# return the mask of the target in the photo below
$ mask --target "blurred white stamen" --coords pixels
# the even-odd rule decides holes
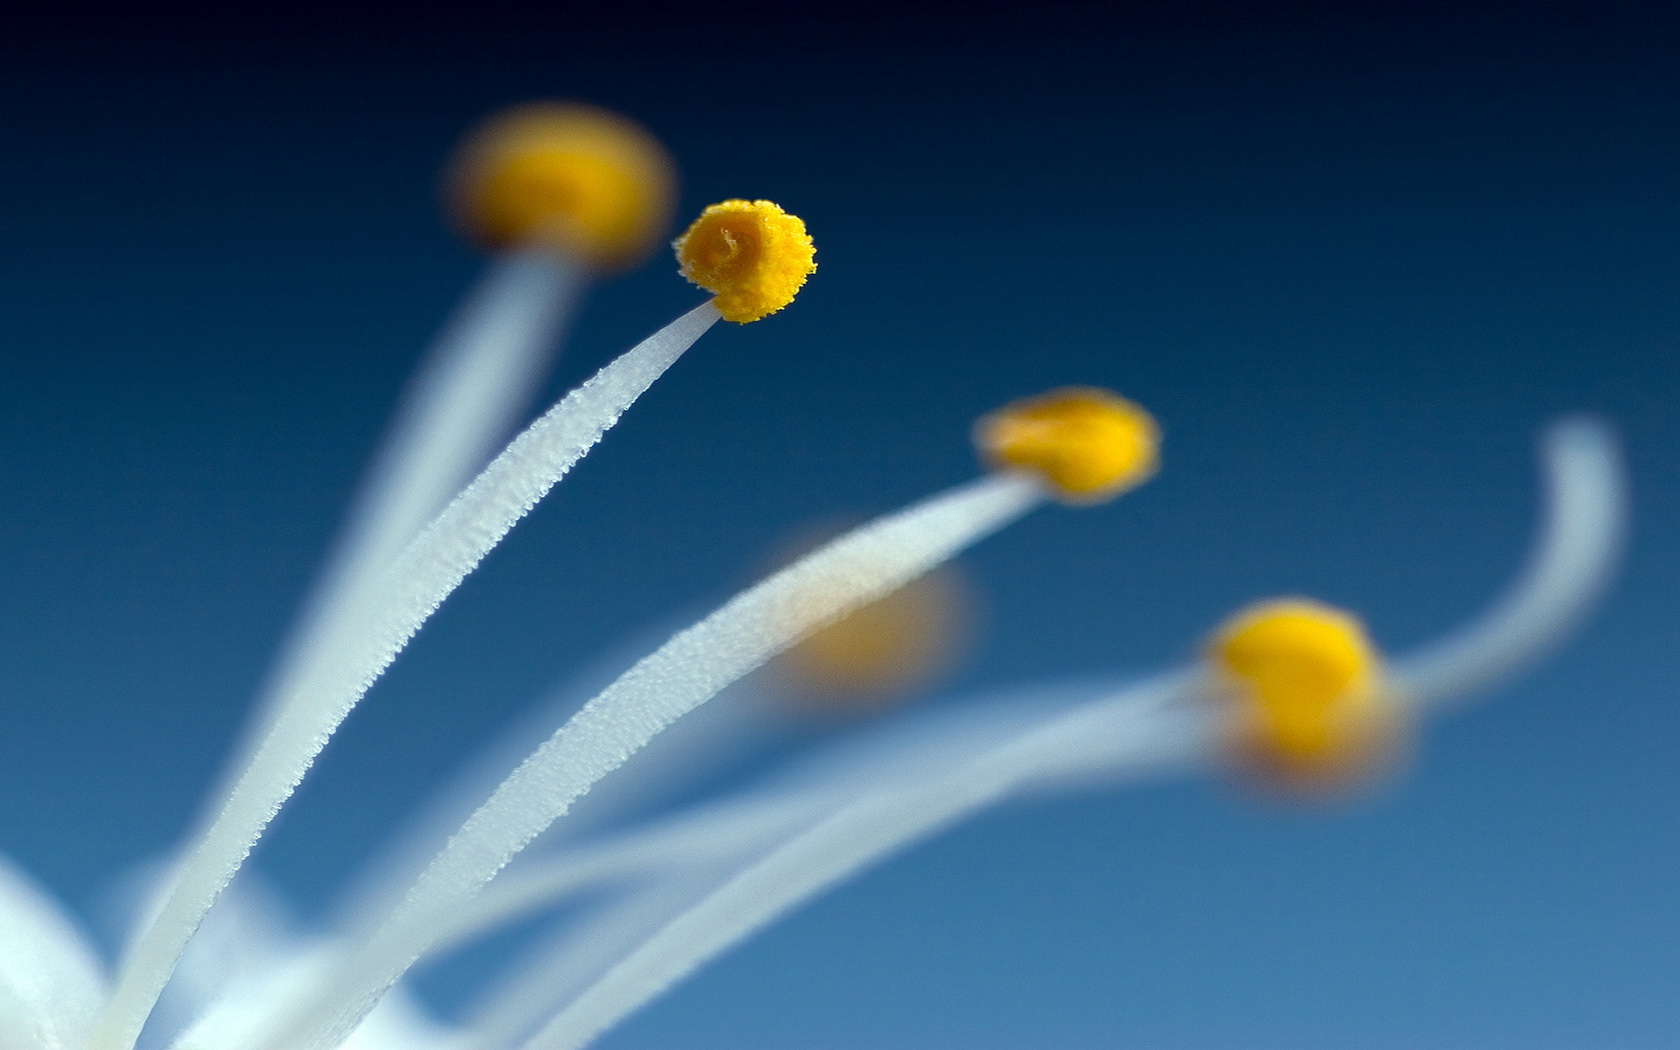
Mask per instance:
[[[951,710],[897,722],[810,763],[794,783],[780,783],[739,799],[714,804],[590,846],[569,848],[549,857],[524,856],[519,864],[492,880],[481,894],[442,918],[427,956],[436,957],[466,941],[558,903],[576,893],[614,882],[640,881],[702,865],[738,863],[751,852],[763,850],[862,793],[883,790],[888,783],[913,783],[963,762],[1070,706],[1064,692],[1086,696],[1116,692],[1083,684],[1075,688],[1034,687],[1025,697],[1013,691],[998,698],[973,699]],[[525,1024],[514,1025],[522,1036],[551,1013],[558,994],[550,986]],[[528,1013],[517,1006],[490,1003],[486,1013]],[[642,762],[669,736],[670,728],[637,757]],[[616,956],[591,960],[597,973]],[[594,799],[609,777],[584,797]],[[671,727],[677,729],[705,707]]]
[[[1621,549],[1626,526],[1628,500],[1622,465],[1614,435],[1600,422],[1578,417],[1553,424],[1541,443],[1547,484],[1541,532],[1524,571],[1488,612],[1461,630],[1394,665],[1394,674],[1402,695],[1421,709],[1432,709],[1484,689],[1537,659],[1581,618],[1607,584]]]
[[[493,883],[435,931],[430,953],[439,953],[588,887],[677,867],[732,859],[812,820],[819,813],[835,804],[833,793],[809,792],[803,794],[777,795],[748,804],[720,806],[602,846],[568,852],[556,858],[533,862]]]
[[[919,786],[874,792],[822,820],[743,870],[644,940],[561,1010],[524,1046],[524,1050],[578,1050],[686,975],[787,911],[875,861],[1034,782],[1077,781],[1101,772],[1111,776],[1213,753],[1220,707],[1203,703],[1207,683],[1189,670],[1062,715],[949,774]],[[1551,428],[1543,445],[1548,481],[1545,523],[1528,569],[1490,614],[1420,656],[1397,662],[1397,688],[1424,707],[1481,687],[1539,654],[1575,622],[1605,583],[1624,530],[1626,498],[1614,440],[1602,425],[1576,419]]]
[[[561,327],[568,322],[584,279],[577,265],[550,251],[516,253],[496,260],[485,279],[451,321],[414,382],[407,408],[398,416],[386,456],[376,463],[370,488],[351,520],[363,523],[378,562],[385,563],[409,542],[486,463],[504,440],[542,374]]]
[[[525,1050],[576,1050],[700,966],[781,915],[873,863],[997,801],[1036,778],[1088,771],[1094,764],[1135,773],[1191,760],[1208,750],[1212,726],[1203,711],[1173,707],[1187,692],[1189,677],[1177,673],[1070,712],[991,751],[949,774],[913,787],[871,793],[826,818],[734,876],[714,892],[661,928],[591,985],[525,1045]]]
[[[717,885],[726,874],[743,866],[740,860],[726,866],[690,864],[673,869],[649,884],[639,885],[579,921],[553,933],[525,953],[486,991],[458,1024],[465,1050],[504,1050],[518,1045],[552,1014],[557,1003],[568,1001],[601,977],[606,967],[624,956]]]

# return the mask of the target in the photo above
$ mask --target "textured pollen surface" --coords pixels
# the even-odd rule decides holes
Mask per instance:
[[[1287,599],[1255,605],[1238,613],[1220,629],[1209,646],[1210,659],[1232,688],[1228,691],[1239,706],[1235,742],[1240,754],[1256,763],[1261,771],[1292,782],[1311,784],[1343,780],[1369,770],[1387,751],[1396,731],[1396,714],[1383,687],[1381,660],[1358,618],[1341,610],[1305,599]]]
[[[709,206],[673,244],[684,278],[715,294],[718,312],[726,319],[740,324],[758,320],[789,305],[815,268],[815,248],[803,221],[771,202],[734,199]]]
[[[643,259],[668,225],[674,193],[674,168],[663,147],[636,123],[594,107],[556,103],[540,103],[517,108],[491,120],[468,139],[452,174],[450,194],[458,222],[471,237],[493,249],[550,245],[600,269],[621,269]]]
[[[1066,388],[1007,406],[982,418],[976,426],[975,440],[988,464],[995,469],[1028,469],[1038,474],[1066,502],[1095,503],[1118,495],[1151,478],[1158,467],[1159,430],[1152,417],[1138,405],[1111,392],[1095,388]]]

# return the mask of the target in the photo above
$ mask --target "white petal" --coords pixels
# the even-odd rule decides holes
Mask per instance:
[[[46,893],[10,861],[0,857],[0,1045],[10,1050],[59,1050],[76,1045],[105,996],[105,980],[98,957],[78,924]]]

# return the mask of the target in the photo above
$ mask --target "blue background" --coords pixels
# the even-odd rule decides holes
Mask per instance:
[[[643,119],[680,158],[684,217],[723,196],[771,197],[808,220],[822,269],[785,315],[709,335],[454,599],[348,725],[256,861],[305,916],[322,907],[368,846],[479,740],[564,674],[747,583],[791,528],[837,513],[879,513],[973,474],[969,422],[1005,400],[1069,382],[1115,386],[1155,410],[1168,435],[1160,479],[1112,507],[1042,511],[964,560],[984,600],[984,638],[952,690],[1163,666],[1242,601],[1302,591],[1361,610],[1384,645],[1401,650],[1476,612],[1518,565],[1534,518],[1533,436],[1557,412],[1602,412],[1626,435],[1638,506],[1626,572],[1591,625],[1541,669],[1433,730],[1408,782],[1364,805],[1289,809],[1204,780],[1007,808],[910,853],[776,927],[641,1015],[603,1047],[724,1048],[1668,1047],[1680,1033],[1680,763],[1680,411],[1680,36],[1673,13],[1624,5],[1170,5],[1173,12],[1038,4],[1027,8],[674,11],[631,4],[612,14],[515,7],[133,13],[58,10],[23,17],[0,45],[0,494],[0,837],[11,855],[88,914],[125,871],[176,839],[217,767],[415,356],[482,265],[438,217],[436,175],[460,132],[494,107],[535,97],[584,97]],[[594,293],[551,386],[555,393],[700,298],[662,258]]]

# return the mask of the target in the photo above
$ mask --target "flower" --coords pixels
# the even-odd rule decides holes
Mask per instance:
[[[982,443],[998,470],[856,529],[745,591],[632,666],[519,764],[390,902],[328,944],[280,946],[249,980],[230,982],[175,1041],[182,1050],[273,1050],[425,1042],[563,1049],[582,1045],[688,972],[787,909],[903,844],[1027,787],[1099,776],[1125,776],[1217,757],[1232,725],[1276,754],[1299,757],[1278,713],[1302,698],[1300,667],[1327,650],[1297,645],[1302,634],[1328,636],[1345,673],[1307,698],[1319,709],[1388,699],[1422,708],[1477,687],[1548,646],[1594,595],[1613,559],[1623,507],[1613,447],[1600,426],[1576,421],[1553,432],[1549,459],[1556,492],[1550,526],[1530,574],[1487,621],[1386,676],[1349,619],[1301,605],[1246,616],[1216,640],[1212,660],[1071,708],[962,714],[910,750],[894,731],[853,757],[844,776],[821,776],[501,875],[584,792],[682,716],[810,633],[914,578],[1057,495],[1081,503],[1127,491],[1155,472],[1157,427],[1140,408],[1110,393],[1080,387],[1005,410],[981,426]],[[0,1029],[27,1050],[129,1050],[236,871],[351,707],[479,561],[717,319],[756,320],[786,303],[733,318],[721,300],[694,307],[571,392],[473,475],[587,271],[606,260],[579,222],[542,220],[484,238],[509,251],[430,357],[263,704],[238,774],[168,874],[108,988],[74,925],[22,876],[11,874],[0,904],[12,947],[4,963]],[[397,983],[419,959],[582,887],[614,879],[655,881],[603,912],[595,931],[532,967],[471,1031],[437,1033],[405,1016]],[[575,993],[557,1002],[552,972],[580,974]],[[627,945],[606,934],[636,929]]]

